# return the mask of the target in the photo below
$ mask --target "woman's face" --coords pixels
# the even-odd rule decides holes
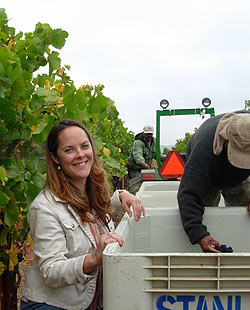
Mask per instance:
[[[85,190],[86,180],[90,173],[93,163],[93,150],[90,142],[84,130],[79,127],[75,126],[71,126],[63,130],[59,135],[58,139],[58,143],[57,156],[51,154],[52,158],[55,162],[61,166],[61,168],[64,172],[80,190]]]

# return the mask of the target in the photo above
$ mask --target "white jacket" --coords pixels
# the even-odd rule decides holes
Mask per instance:
[[[30,227],[30,232],[34,242],[34,260],[32,265],[26,274],[24,287],[22,291],[22,295],[31,301],[42,302],[69,310],[84,310],[89,306],[93,299],[96,287],[97,269],[90,274],[84,274],[83,269],[83,263],[86,256],[94,251],[96,247],[95,241],[87,223],[82,224],[80,218],[74,211],[69,204],[59,199],[48,190],[42,190],[31,204],[28,215],[28,220]],[[111,203],[113,207],[120,207],[119,193],[117,190],[111,199]],[[112,221],[109,224],[110,231],[114,231],[114,225]],[[104,227],[105,231],[108,228]]]

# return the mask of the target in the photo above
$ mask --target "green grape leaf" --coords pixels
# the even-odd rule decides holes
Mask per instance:
[[[0,190],[0,205],[5,205],[9,202],[8,201],[6,194],[4,193]]]
[[[24,140],[29,141],[31,137],[31,131],[32,131],[30,127],[30,126],[27,125],[22,131],[21,136],[21,140]]]
[[[107,108],[109,103],[109,99],[101,94],[97,94],[99,95],[93,100],[91,100],[89,105],[87,109],[89,113],[96,114],[94,113],[99,113],[99,114],[106,111]]]
[[[38,194],[40,190],[37,186],[31,183],[28,183],[27,187],[26,188],[25,193],[24,193],[28,201],[30,201],[30,202],[34,200],[34,199]]]
[[[17,201],[24,201],[25,195],[24,197],[25,182],[19,182],[15,184],[11,189],[11,190],[14,194]]]
[[[17,167],[16,165],[12,164],[8,167],[7,166],[6,175],[9,178],[14,178],[18,176],[22,173],[22,170]]]
[[[5,209],[4,219],[4,223],[9,226],[11,226],[18,220],[18,216],[19,214],[17,205],[16,205],[12,203],[10,204],[8,204]]]
[[[83,91],[79,89],[78,89],[76,93],[75,100],[76,101],[78,106],[81,111],[83,111],[85,108],[87,104],[87,99]]]
[[[16,51],[19,52],[23,50],[25,46],[25,40],[17,40],[15,47]]]
[[[11,96],[15,99],[16,99],[20,98],[23,94],[25,89],[25,84],[24,79],[22,75],[23,74],[19,74],[15,80],[13,84],[12,92]]]
[[[54,47],[58,49],[61,49],[65,44],[66,38],[68,37],[68,33],[67,32],[60,29],[55,29],[51,31],[51,36],[52,42],[51,42]]]
[[[0,246],[8,245],[7,244],[7,237],[8,229],[3,229],[5,230],[1,231],[0,238]]]
[[[0,32],[0,39],[6,41],[7,41],[8,37],[8,35],[6,33],[2,32]]]
[[[36,90],[35,95],[37,95],[39,97],[47,97],[49,94],[49,92],[45,89],[42,87],[40,87]]]
[[[35,38],[34,41],[34,47],[35,47],[37,52],[41,55],[43,55],[45,52],[45,43],[39,38]]]
[[[9,100],[4,99],[0,99],[0,116],[2,112],[2,118],[3,118],[5,123],[9,126],[13,127],[16,123],[16,111],[12,108],[11,103]]]
[[[32,179],[33,184],[37,186],[39,188],[43,188],[45,184],[46,179],[45,175],[42,175],[42,174],[38,172],[39,173],[35,173],[37,174],[33,175],[31,179]]]
[[[116,120],[118,118],[119,114],[119,113],[115,107],[114,105],[110,110],[108,114],[109,119],[112,120]]]
[[[59,57],[58,58],[59,54],[60,53],[58,53],[54,51],[49,55],[48,59],[49,63],[49,72],[51,75],[54,70],[58,70],[60,67],[61,61]]]
[[[8,134],[8,140],[12,140],[10,141],[16,140],[20,138],[20,134],[18,130],[17,129],[13,129],[9,131]]]
[[[110,157],[106,157],[108,158],[105,157],[105,163],[111,168],[120,169],[121,167],[119,163],[114,159]]]
[[[31,110],[35,110],[41,107],[42,105],[39,100],[39,97],[37,95],[33,95],[32,100],[30,104],[30,106]]]
[[[71,91],[65,94],[63,98],[63,102],[66,108],[67,112],[74,112],[75,108],[75,97],[74,90],[71,90]]]
[[[7,18],[7,14],[6,16],[5,10],[4,8],[0,8],[0,24],[1,28],[7,23],[8,19]]]
[[[5,168],[2,166],[0,166],[0,180],[4,185],[5,181],[7,181],[6,172]]]
[[[9,95],[11,91],[11,87],[12,83],[10,79],[9,78],[1,77],[0,78],[0,98],[4,98]],[[1,54],[0,56],[1,58]]]
[[[41,121],[32,132],[34,136],[35,135],[40,134],[45,128],[48,124],[49,118],[50,117],[46,114]]]

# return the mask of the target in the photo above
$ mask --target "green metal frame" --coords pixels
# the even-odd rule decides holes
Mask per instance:
[[[158,165],[159,169],[161,167],[160,154],[160,117],[162,116],[166,116],[185,115],[191,115],[200,114],[198,115],[210,114],[210,117],[215,115],[215,113],[214,108],[207,108],[203,107],[205,108],[184,109],[176,109],[170,110],[172,109],[161,110],[157,110],[156,113],[156,158]]]

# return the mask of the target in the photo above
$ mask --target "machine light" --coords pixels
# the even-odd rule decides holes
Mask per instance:
[[[169,107],[169,103],[166,99],[162,99],[164,100],[161,100],[160,105],[163,110],[167,109],[168,105]]]
[[[210,99],[206,97],[207,98],[203,98],[202,103],[203,106],[206,107],[210,106],[211,104],[211,100]]]

